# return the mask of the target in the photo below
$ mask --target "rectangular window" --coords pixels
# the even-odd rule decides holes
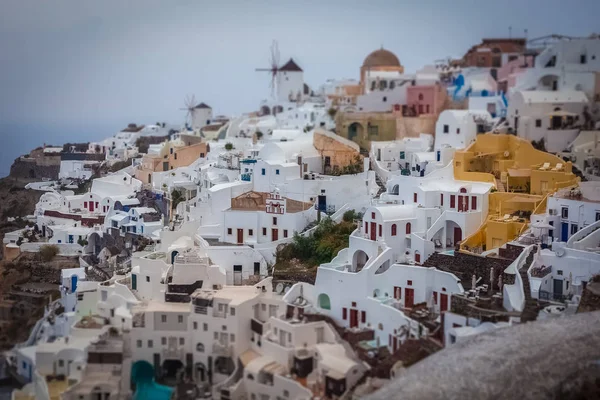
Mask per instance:
[[[456,130],[456,134],[460,134],[460,128],[457,128]]]
[[[227,234],[230,235],[232,234],[232,228],[227,228]]]
[[[412,280],[407,280],[407,284],[408,286],[412,286],[412,282],[413,284]]]
[[[371,215],[371,217],[374,221],[375,217],[375,212],[372,212]]]
[[[361,311],[361,321],[362,323],[366,323],[366,313],[365,311]]]
[[[471,201],[471,208],[472,210],[476,210],[477,208],[477,198],[476,196],[472,196]]]
[[[284,238],[287,238],[288,236],[288,231],[289,230],[285,229],[284,228],[283,233]]]
[[[342,311],[342,319],[345,320],[347,319],[347,308],[343,308]]]
[[[161,321],[162,323],[166,323],[167,321],[167,316],[164,314],[162,314],[161,317]]]
[[[150,283],[148,282],[150,282],[150,277],[148,276],[146,276],[146,282]]]
[[[561,276],[563,275],[563,271],[561,270],[557,270],[557,274]]]
[[[405,153],[406,152],[402,151],[400,153],[400,159],[405,159]]]
[[[277,217],[273,217],[273,225],[277,225]]]
[[[447,134],[448,132],[449,134],[449,125],[445,124],[443,126],[443,133]]]
[[[262,230],[262,235],[265,236],[267,235],[267,229],[263,227]]]
[[[540,127],[542,126],[542,120],[540,119],[536,119],[535,122],[535,126],[539,128]]]
[[[444,202],[444,196],[442,192],[440,195],[440,206],[443,206]]]
[[[368,134],[371,135],[378,135],[378,126],[374,125],[369,125],[368,128]]]
[[[214,332],[214,339],[217,340],[218,340],[219,336],[219,333],[218,332]]]
[[[235,334],[231,333],[230,336],[230,342],[235,342]]]
[[[573,234],[577,233],[578,229],[578,225],[576,224],[571,224],[571,234]]]
[[[379,231],[379,235],[381,238],[382,234],[382,225],[380,224],[378,225]]]
[[[184,345],[185,341],[183,337],[180,337],[179,340],[179,345]]]
[[[455,199],[456,201],[455,195],[451,195],[450,198],[450,208],[455,208]]]
[[[162,337],[161,339],[161,343],[162,345],[166,345],[167,343],[167,339],[166,337]]]
[[[568,207],[562,207],[561,212],[561,216],[563,219],[567,219],[568,217]]]
[[[436,305],[438,304],[438,293],[435,291],[433,291],[433,297],[435,306]]]
[[[413,195],[413,199],[414,203],[417,203],[418,199],[418,197],[417,193],[414,193]]]
[[[600,219],[600,212],[596,212],[595,217],[595,221],[599,221]]]
[[[261,173],[262,171],[262,175],[266,175],[266,169],[264,168],[263,167]]]
[[[137,340],[137,348],[141,348],[142,346],[142,340]]]
[[[580,57],[580,63],[582,64],[586,64],[587,62],[587,58],[586,54],[581,54]]]
[[[278,169],[276,169],[276,175],[279,175],[280,174],[280,170]]]
[[[195,320],[193,323],[193,329],[196,330],[198,329],[198,324]]]
[[[249,229],[248,231],[248,235],[251,236],[253,236],[253,229]]]
[[[148,340],[148,348],[153,348],[153,340]]]
[[[183,323],[183,315],[178,315],[178,323]]]
[[[365,234],[368,234],[369,233],[368,226],[368,222],[366,222],[364,223],[365,229],[364,227],[365,231]]]

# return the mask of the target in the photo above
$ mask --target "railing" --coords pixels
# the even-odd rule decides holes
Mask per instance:
[[[574,296],[571,294],[563,294],[551,293],[546,291],[540,290],[539,293],[539,299],[542,300],[552,301],[552,300],[561,302],[565,302],[570,299]]]
[[[249,173],[243,173],[245,174],[241,174],[241,180],[244,181],[251,181],[251,176],[253,176]]]

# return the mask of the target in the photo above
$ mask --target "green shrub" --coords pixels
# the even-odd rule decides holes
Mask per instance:
[[[47,262],[52,260],[56,256],[59,254],[59,250],[58,246],[54,245],[44,245],[40,247],[39,253],[41,260]]]

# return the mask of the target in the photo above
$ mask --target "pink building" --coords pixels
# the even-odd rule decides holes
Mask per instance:
[[[516,77],[526,69],[534,66],[534,56],[527,56],[521,55],[516,58],[509,61],[497,70],[497,74],[498,90],[506,93],[508,89],[515,86],[516,81]]]
[[[434,85],[418,85],[407,87],[407,104],[402,106],[403,116],[415,116],[431,114],[437,114],[444,103],[446,95],[446,93],[438,83]]]

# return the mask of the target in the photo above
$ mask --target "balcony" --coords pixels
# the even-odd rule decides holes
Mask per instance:
[[[213,349],[212,347],[213,354],[217,356],[230,357],[232,352],[231,351],[231,346],[229,345],[218,342],[213,344]]]

